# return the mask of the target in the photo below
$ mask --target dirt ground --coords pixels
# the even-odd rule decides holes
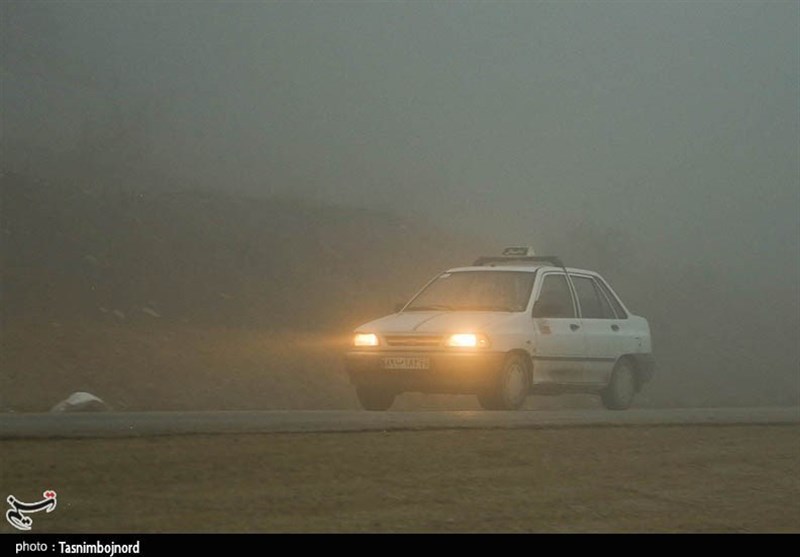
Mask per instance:
[[[320,434],[201,435],[121,439],[2,441],[2,494],[33,501],[47,488],[58,491],[58,507],[53,513],[33,515],[35,532],[694,532],[800,532],[800,425],[766,426],[606,427],[523,430],[485,430]],[[14,531],[5,521],[2,532]]]

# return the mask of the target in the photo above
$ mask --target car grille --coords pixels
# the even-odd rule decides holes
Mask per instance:
[[[419,347],[433,347],[440,346],[442,342],[442,336],[403,335],[392,335],[390,336],[385,336],[386,343],[390,346]]]

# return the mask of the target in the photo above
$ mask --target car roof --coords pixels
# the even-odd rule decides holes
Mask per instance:
[[[460,267],[448,269],[446,272],[483,271],[504,271],[527,272],[535,272],[539,270],[544,270],[563,271],[563,268],[550,265],[518,265],[496,265]],[[567,267],[568,273],[581,273],[585,274],[598,275],[597,272],[577,268]]]

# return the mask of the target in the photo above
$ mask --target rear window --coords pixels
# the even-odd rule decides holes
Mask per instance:
[[[604,293],[614,309],[617,319],[625,319],[628,317],[627,313],[621,304],[616,296],[610,290],[602,280],[597,280],[596,282],[599,286],[602,292]]]
[[[606,298],[600,291],[595,281],[591,277],[571,276],[572,280],[578,297],[582,318],[593,319],[612,319],[615,317],[614,312],[609,302]]]

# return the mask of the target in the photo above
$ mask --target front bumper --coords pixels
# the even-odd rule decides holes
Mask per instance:
[[[364,350],[348,352],[345,356],[346,367],[352,383],[379,386],[401,392],[421,392],[463,394],[474,394],[488,386],[501,368],[505,356],[503,352],[466,351],[462,352],[428,351],[383,351]],[[394,357],[428,358],[429,364],[428,369],[385,369],[383,359]]]

